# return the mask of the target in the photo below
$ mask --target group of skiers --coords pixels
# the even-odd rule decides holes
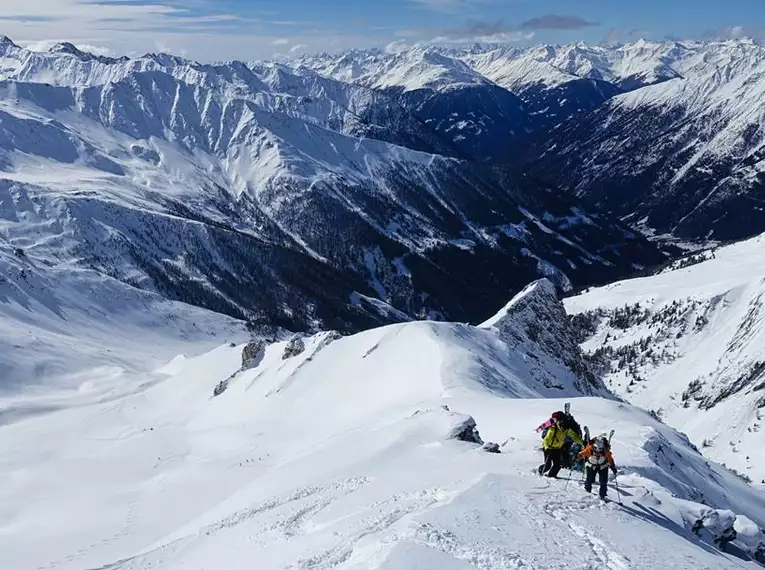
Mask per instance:
[[[585,474],[584,489],[590,493],[597,477],[599,483],[599,494],[601,499],[605,500],[607,496],[608,470],[610,469],[616,478],[617,471],[610,447],[611,436],[601,435],[591,438],[585,426],[585,434],[570,412],[569,404],[565,404],[566,410],[554,412],[549,419],[544,422],[536,429],[541,435],[545,462],[537,468],[538,475],[555,478],[562,467],[572,470],[583,469]]]

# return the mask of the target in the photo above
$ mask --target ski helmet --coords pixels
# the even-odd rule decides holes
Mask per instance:
[[[600,453],[604,453],[606,449],[606,443],[605,438],[601,437],[599,437],[594,440],[593,447],[596,452]]]

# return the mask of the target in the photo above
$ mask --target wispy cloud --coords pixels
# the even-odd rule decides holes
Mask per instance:
[[[306,50],[322,51],[384,44],[389,38],[362,29],[348,30],[335,29],[322,23],[280,18],[278,14],[270,14],[268,18],[247,17],[221,9],[221,3],[213,0],[0,0],[0,34],[6,34],[19,44],[42,49],[60,41],[69,41],[79,46],[91,46],[96,53],[137,55],[151,51],[167,51],[202,60],[270,58],[275,46],[304,45]]]
[[[397,31],[395,35],[400,38],[399,42],[391,45],[400,47],[403,40],[404,45],[411,45],[407,42],[419,43],[444,44],[495,43],[514,43],[531,40],[534,36],[534,31],[522,30],[499,20],[497,21],[477,21],[469,22],[461,26],[451,27],[423,27]]]
[[[602,40],[607,44],[616,44],[641,37],[646,37],[650,34],[647,30],[634,28],[611,28],[606,34]]]
[[[745,26],[739,25],[705,31],[701,36],[705,39],[720,40],[737,39],[750,38],[759,42],[765,41],[765,27],[761,26]]]
[[[428,43],[439,44],[473,44],[477,43],[490,44],[497,44],[514,43],[533,40],[534,32],[514,31],[506,31],[497,33],[484,35],[458,36],[437,36],[431,39]]]
[[[463,26],[451,28],[442,29],[433,41],[437,43],[510,43],[530,40],[535,36],[533,32],[521,30],[507,24],[501,20],[491,22],[481,21],[470,22]]]
[[[575,30],[597,25],[597,23],[586,20],[577,16],[554,14],[547,14],[524,21],[520,24],[520,28],[524,30]]]

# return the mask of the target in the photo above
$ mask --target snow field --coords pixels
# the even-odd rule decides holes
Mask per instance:
[[[710,506],[732,509],[751,530],[748,540],[758,544],[755,530],[765,524],[765,502],[759,493],[697,455],[676,433],[629,405],[598,398],[573,398],[572,411],[594,433],[615,427],[614,454],[623,474],[619,481],[625,505],[606,504],[584,494],[575,477],[564,492],[565,480],[538,479],[530,470],[541,460],[535,426],[555,409],[563,407],[563,400],[517,398],[477,381],[469,358],[508,362],[518,357],[484,345],[489,331],[438,323],[407,323],[335,340],[324,334],[305,339],[305,352],[284,360],[285,342],[270,344],[257,367],[236,374],[223,394],[212,398],[213,385],[240,369],[242,346],[223,345],[199,357],[178,358],[148,376],[153,380],[140,392],[103,403],[80,405],[74,393],[66,409],[9,423],[0,428],[1,469],[10,483],[0,488],[0,567],[7,568],[257,568],[560,568],[563,563],[572,568],[739,568],[744,562],[703,543],[689,530],[693,517],[682,497],[701,490]],[[478,445],[446,438],[464,418],[463,413],[474,416],[483,439],[502,443],[502,455],[487,454]]]

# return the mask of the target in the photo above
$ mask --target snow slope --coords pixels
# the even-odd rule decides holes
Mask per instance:
[[[760,493],[704,459],[681,436],[641,411],[612,400],[591,397],[573,399],[573,411],[594,431],[615,427],[614,451],[622,472],[620,484],[624,506],[603,505],[583,493],[576,478],[566,490],[563,480],[541,480],[529,472],[540,458],[534,426],[564,401],[582,394],[571,384],[549,388],[528,375],[531,360],[545,366],[546,348],[528,340],[512,351],[495,331],[448,323],[423,322],[389,326],[345,338],[326,332],[297,341],[221,346],[197,358],[179,357],[146,376],[141,391],[97,404],[72,393],[65,409],[0,425],[0,467],[5,483],[0,489],[0,565],[4,568],[249,568],[358,569],[429,568],[450,569],[571,568],[750,568],[747,553],[762,552],[765,500]],[[453,438],[459,432],[474,437],[467,413],[474,417],[481,437],[501,443],[502,454],[484,453],[479,445]],[[721,552],[713,541],[739,528],[738,542]],[[530,289],[503,312],[532,297],[544,299],[545,283]],[[227,390],[212,398],[213,386],[228,377]],[[486,326],[503,328],[512,324],[498,317]]]
[[[132,287],[95,271],[81,268],[72,263],[55,265],[52,259],[36,256],[34,248],[12,248],[0,237],[0,423],[9,422],[16,415],[57,409],[59,396],[69,390],[79,390],[83,401],[97,401],[111,393],[129,393],[142,384],[142,375],[182,352],[196,354],[207,351],[224,340],[246,338],[244,323],[226,316],[181,303],[168,300],[158,295]],[[21,391],[33,399],[34,406],[19,406],[17,399]]]
[[[615,283],[565,300],[567,310],[576,316],[586,351],[597,354],[596,363],[605,367],[608,387],[634,404],[656,412],[669,424],[685,432],[708,457],[727,464],[756,482],[765,479],[765,463],[760,452],[762,409],[765,405],[762,390],[765,385],[765,332],[763,306],[765,291],[765,235],[711,251],[699,252],[653,276]]]

